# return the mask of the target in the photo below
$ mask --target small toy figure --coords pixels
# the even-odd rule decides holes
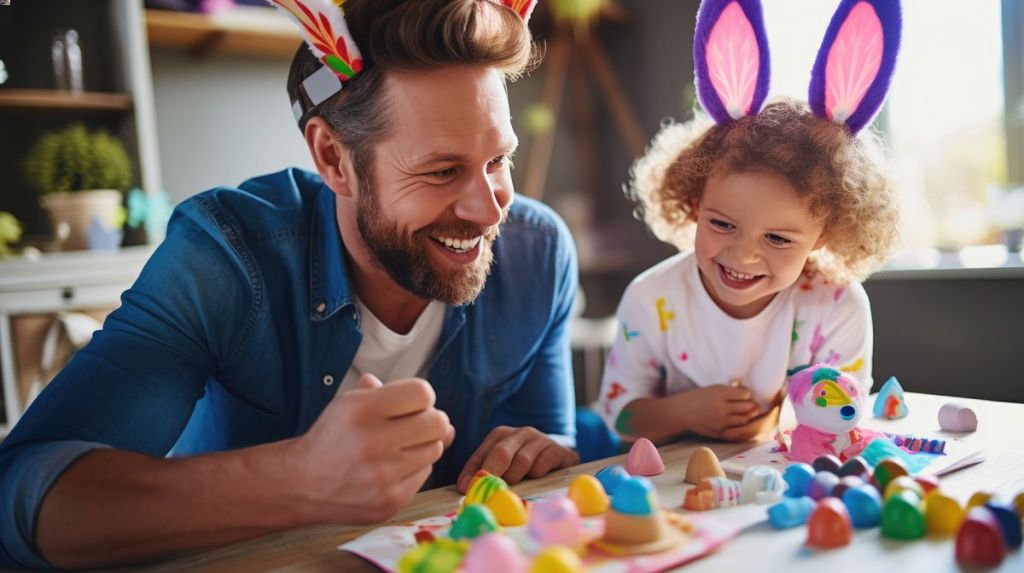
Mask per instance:
[[[859,381],[849,374],[823,364],[818,364],[799,371],[790,378],[788,392],[799,424],[792,433],[790,446],[786,456],[789,460],[810,463],[820,456],[830,454],[844,461],[858,455],[872,439],[885,436],[880,432],[860,428],[856,425],[863,415],[867,396]]]

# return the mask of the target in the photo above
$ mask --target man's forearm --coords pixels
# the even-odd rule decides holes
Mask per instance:
[[[116,450],[98,450],[82,457],[60,477],[46,496],[39,512],[35,537],[38,550],[51,565],[61,568],[89,568],[136,562],[178,552],[223,545],[275,531],[318,521],[313,503],[303,498],[295,475],[289,475],[285,454],[288,442],[279,442],[239,450],[177,459],[158,459],[140,454]]]

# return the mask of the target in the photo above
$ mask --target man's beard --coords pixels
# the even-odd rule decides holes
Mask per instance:
[[[385,271],[399,286],[423,299],[434,300],[457,306],[467,304],[476,299],[483,287],[493,262],[492,244],[499,234],[499,226],[486,227],[459,220],[449,223],[436,223],[414,232],[410,237],[403,233],[396,222],[387,218],[383,213],[374,186],[367,177],[360,177],[356,221],[363,241],[372,254],[375,266]],[[480,253],[475,261],[453,268],[441,267],[433,263],[426,242],[432,240],[431,235],[444,237],[463,238],[481,236]],[[507,206],[502,214],[502,222],[507,214]]]

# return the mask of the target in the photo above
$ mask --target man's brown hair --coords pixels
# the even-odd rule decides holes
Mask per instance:
[[[387,71],[424,71],[459,65],[492,67],[501,71],[506,79],[516,79],[535,61],[533,45],[528,28],[515,12],[488,0],[347,0],[344,5],[345,17],[355,42],[361,51],[365,66],[359,74],[346,82],[340,92],[307,112],[300,121],[301,130],[314,115],[324,118],[350,152],[357,175],[364,183],[373,159],[372,147],[389,129],[386,112],[387,102],[382,91]],[[294,55],[287,83],[289,95],[297,93],[298,85],[322,65],[304,44]]]

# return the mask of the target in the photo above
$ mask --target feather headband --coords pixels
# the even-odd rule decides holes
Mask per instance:
[[[324,65],[300,83],[295,93],[291,94],[293,115],[299,124],[303,125],[303,118],[315,107],[339,92],[345,82],[357,75],[364,68],[364,61],[345,21],[343,7],[345,0],[268,0],[271,4],[287,14],[299,29],[311,52]],[[524,22],[528,22],[538,0],[488,0],[515,11]]]

